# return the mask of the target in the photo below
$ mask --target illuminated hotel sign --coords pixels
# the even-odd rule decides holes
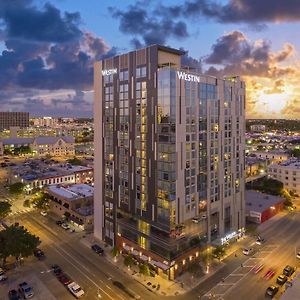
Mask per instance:
[[[188,74],[184,72],[180,71],[177,71],[177,75],[179,79],[182,79],[186,81],[200,82],[200,76],[192,75],[193,74]]]
[[[112,75],[117,73],[117,69],[116,68],[114,69],[102,70],[102,76],[107,76]]]

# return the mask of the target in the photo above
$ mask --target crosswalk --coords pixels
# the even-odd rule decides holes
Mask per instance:
[[[14,216],[30,212],[31,210],[30,208],[27,208],[20,210],[9,213],[8,216]]]

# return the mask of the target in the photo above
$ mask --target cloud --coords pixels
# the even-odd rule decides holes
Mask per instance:
[[[284,87],[285,85],[283,80],[281,78],[280,80],[276,80],[274,83],[274,86],[271,88],[269,88],[265,89],[264,93],[267,94],[279,94],[284,93]]]
[[[204,0],[186,0],[182,5],[165,6],[161,5],[157,10],[160,14],[169,16],[175,18],[181,17],[198,18],[210,18],[216,20],[221,23],[247,23],[252,24],[256,23],[260,31],[264,25],[258,23],[265,22],[285,22],[300,21],[300,6],[298,0],[291,0],[287,1],[277,0],[268,1],[256,0],[229,0],[224,4],[218,1]]]
[[[280,63],[284,62],[294,54],[294,47],[290,44],[285,44],[282,50],[274,53],[271,49],[271,42],[267,40],[258,40],[254,42],[250,41],[241,31],[234,31],[225,34],[217,39],[216,43],[212,45],[212,51],[205,59],[205,64],[214,65],[208,68],[207,73],[214,76],[226,76],[230,75],[249,76],[276,78],[286,75],[292,74],[296,72],[296,68],[280,66]]]
[[[80,21],[80,13],[71,13],[65,12],[62,16],[59,10],[49,3],[46,3],[42,10],[38,9],[37,7],[33,6],[32,1],[12,0],[14,1],[3,1],[0,7],[0,18],[5,22],[5,34],[11,38],[14,38],[47,42],[64,42],[77,39],[82,35],[82,31],[79,29],[78,25]]]
[[[126,10],[122,10],[111,7],[108,9],[113,17],[120,20],[119,28],[121,32],[132,35],[134,36],[131,42],[136,48],[140,48],[142,45],[161,44],[166,44],[167,38],[171,37],[179,39],[187,38],[189,35],[187,29],[186,23],[180,20],[176,21],[172,17],[162,16],[153,11],[149,7],[145,7],[145,3],[138,2],[134,5],[129,5]],[[140,37],[142,41],[139,40]]]
[[[26,110],[35,110],[39,108],[40,100],[32,95],[27,95],[34,91],[42,90],[46,91],[67,90],[73,95],[72,91],[91,90],[93,82],[93,64],[95,60],[115,55],[118,49],[114,47],[109,47],[103,39],[81,29],[81,19],[79,13],[62,12],[49,3],[40,8],[36,7],[31,0],[14,0],[12,1],[0,1],[0,37],[6,48],[0,55],[0,92],[8,94],[12,102],[17,96],[20,102],[20,95],[23,95]],[[80,98],[78,92],[76,97],[67,98],[63,97],[57,99],[62,99],[66,106],[66,100],[75,102]],[[6,98],[0,97],[1,106],[5,104],[7,108]],[[50,107],[58,108],[54,97]]]

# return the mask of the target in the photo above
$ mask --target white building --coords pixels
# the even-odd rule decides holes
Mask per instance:
[[[256,155],[256,157],[260,159],[264,159],[269,161],[269,163],[273,163],[282,162],[287,160],[291,157],[290,156],[287,152],[278,150],[273,151],[272,150],[268,151],[254,151],[250,153]]]
[[[268,170],[267,171],[269,176],[282,182],[284,186],[284,188],[297,194],[300,195],[300,160],[291,159],[288,161],[276,164],[272,164],[268,166]]]
[[[256,125],[251,125],[250,128],[251,131],[254,132],[262,132],[266,131],[266,126],[264,125],[254,124]]]
[[[74,156],[75,154],[75,149],[74,145],[75,141],[73,137],[68,137],[65,136],[61,137],[39,137],[35,138],[32,145],[32,149],[35,154],[39,156],[51,155],[52,156]]]
[[[34,118],[32,119],[33,123],[34,126],[45,127],[53,127],[57,126],[58,122],[58,119],[50,117],[41,117],[39,118]]]

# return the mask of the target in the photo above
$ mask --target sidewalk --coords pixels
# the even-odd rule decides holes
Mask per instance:
[[[183,294],[193,289],[202,282],[209,278],[219,270],[224,267],[225,264],[221,262],[215,261],[210,265],[208,274],[202,272],[200,276],[194,276],[190,273],[186,272],[175,280],[171,281],[163,278],[157,275],[155,277],[149,276],[145,277],[145,276],[139,273],[139,268],[136,264],[129,268],[124,265],[123,260],[122,254],[117,257],[113,258],[111,254],[112,247],[105,245],[105,243],[94,239],[93,234],[89,234],[82,237],[81,242],[85,245],[90,248],[92,244],[97,243],[104,249],[105,253],[104,258],[113,265],[124,273],[135,279],[139,283],[143,285],[144,287],[158,295],[167,296],[172,296],[176,295]],[[201,269],[206,269],[203,265]]]

